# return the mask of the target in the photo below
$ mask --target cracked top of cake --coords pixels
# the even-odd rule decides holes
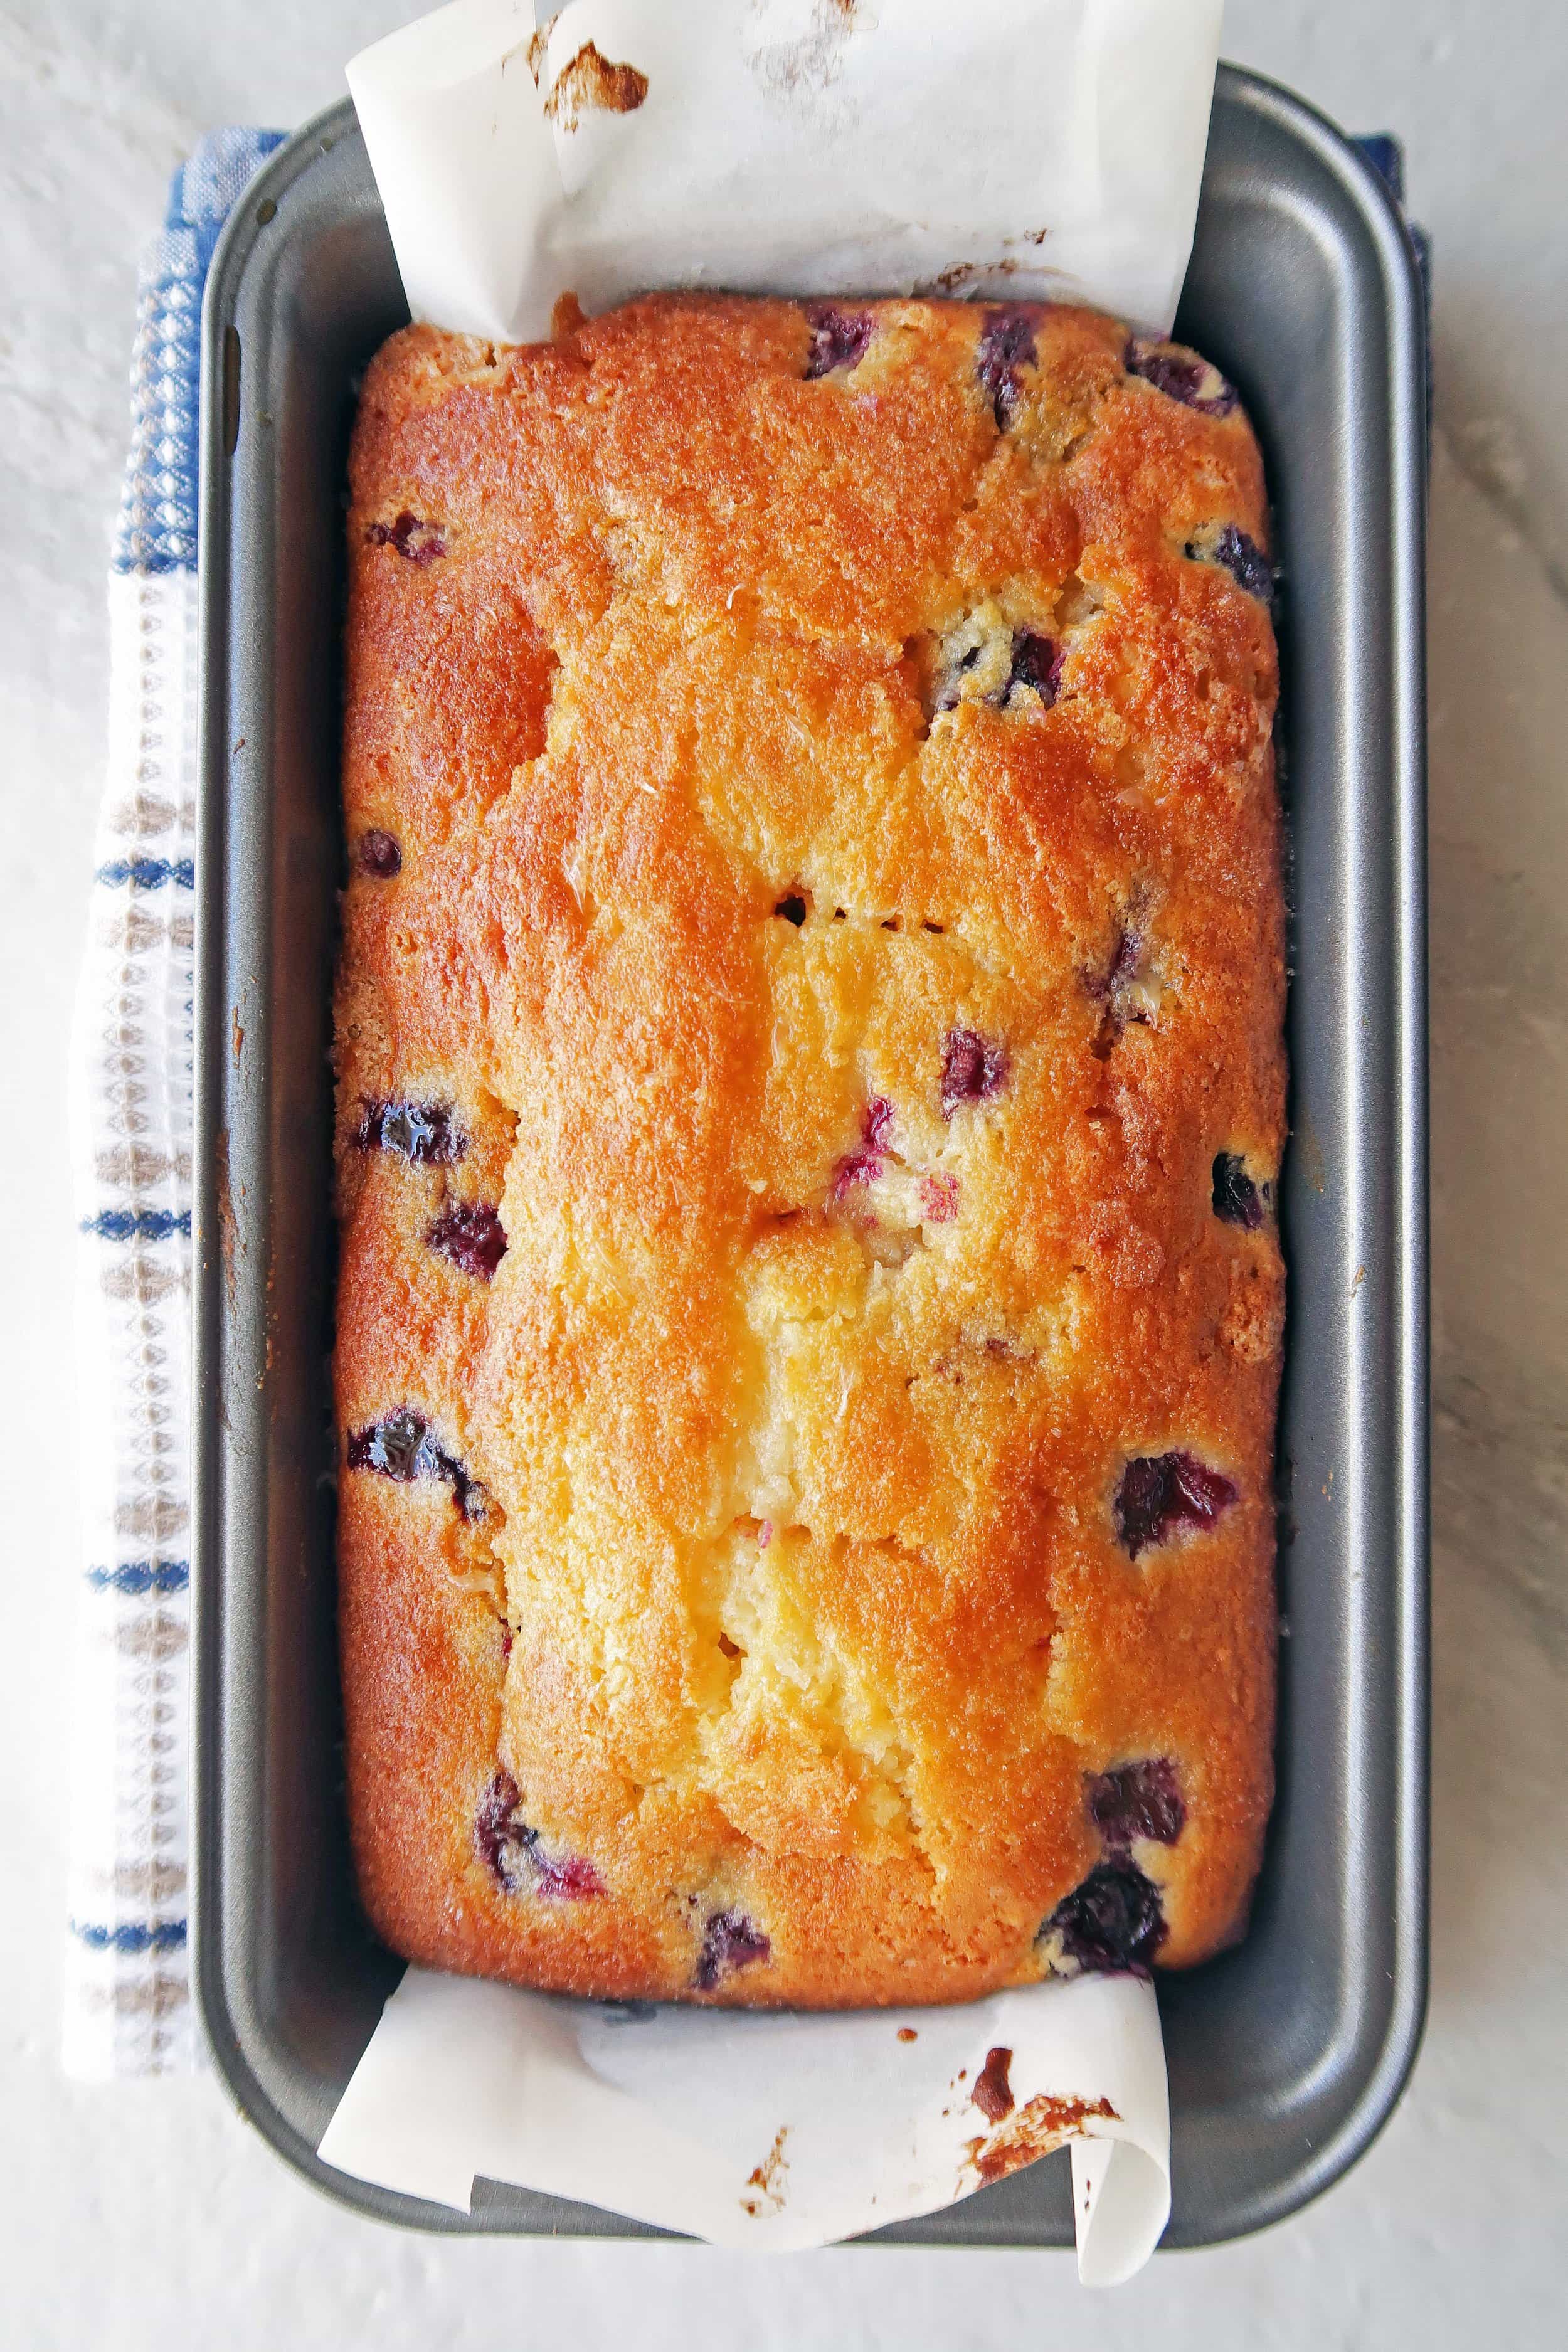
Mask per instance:
[[[426,1962],[584,1992],[826,2005],[964,1998],[1055,1970],[1192,1963],[1240,1932],[1271,1793],[1274,1418],[1283,1299],[1274,1191],[1283,1139],[1283,904],[1271,732],[1277,678],[1263,471],[1236,393],[1206,361],[1080,309],[902,302],[832,305],[662,296],[587,323],[568,303],[552,344],[505,350],[411,327],[372,362],[353,446],[344,789],[348,873],[338,993],[340,1558],[351,1815],[367,1907],[395,1948]]]

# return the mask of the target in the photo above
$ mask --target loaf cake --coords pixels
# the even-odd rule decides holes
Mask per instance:
[[[348,868],[336,1012],[341,1621],[351,1833],[369,1917],[393,1948],[424,1964],[584,1994],[821,2007],[957,2000],[1056,1973],[1194,1964],[1241,1933],[1271,1797],[1275,1416],[1284,1297],[1273,1198],[1284,1133],[1282,847],[1270,735],[1277,678],[1264,478],[1233,387],[1195,354],[1079,308],[658,297],[589,322],[567,299],[549,344],[504,349],[412,326],[370,364],[352,446],[344,799]]]

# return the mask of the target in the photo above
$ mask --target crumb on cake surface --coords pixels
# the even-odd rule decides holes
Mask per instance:
[[[815,2005],[965,1999],[1058,1969],[1194,1962],[1240,1932],[1270,1800],[1274,1643],[1272,1451],[1284,1285],[1272,1196],[1283,1140],[1283,904],[1271,729],[1277,678],[1262,466],[1235,394],[1207,363],[1081,309],[900,302],[832,305],[662,296],[510,351],[411,327],[372,362],[353,446],[344,805],[350,865],[338,991],[340,1559],[350,1811],[366,1905],[393,1946],[424,1962],[583,1992]]]

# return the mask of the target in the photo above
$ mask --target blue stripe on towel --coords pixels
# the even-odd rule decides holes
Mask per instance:
[[[231,127],[210,133],[173,176],[163,229],[142,267],[138,293],[138,325],[133,362],[133,428],[112,562],[118,572],[162,572],[195,568],[196,553],[202,297],[211,257],[229,213],[259,166],[282,142],[279,132]]]
[[[81,1222],[80,1232],[111,1241],[122,1242],[131,1240],[163,1241],[176,1235],[189,1239],[192,1232],[192,1213],[148,1209],[109,1209]]]
[[[73,1921],[69,1923],[72,1933],[92,1950],[131,1955],[184,1949],[187,1940],[188,1928],[186,1920],[124,1923],[111,1927],[98,1923]]]
[[[174,860],[139,857],[114,859],[97,869],[95,879],[101,884],[118,887],[129,883],[133,889],[157,889],[171,882],[183,888],[194,888],[194,859],[187,857]]]
[[[149,1593],[164,1597],[187,1591],[190,1580],[189,1562],[183,1560],[159,1560],[127,1561],[115,1567],[95,1566],[86,1570],[86,1580],[91,1589],[136,1598]]]

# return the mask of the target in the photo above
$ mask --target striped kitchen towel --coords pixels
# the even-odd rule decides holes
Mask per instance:
[[[196,543],[201,305],[206,270],[226,215],[279,134],[230,129],[209,137],[174,177],[165,224],[142,257],[133,357],[132,441],[110,579],[110,741],[86,956],[78,998],[71,1071],[74,1187],[81,1234],[78,1290],[79,1486],[86,1570],[76,1663],[74,1763],[64,2059],[68,2073],[87,2078],[187,2069],[196,2062],[187,1971],[187,1695],[193,943],[196,704]]]

